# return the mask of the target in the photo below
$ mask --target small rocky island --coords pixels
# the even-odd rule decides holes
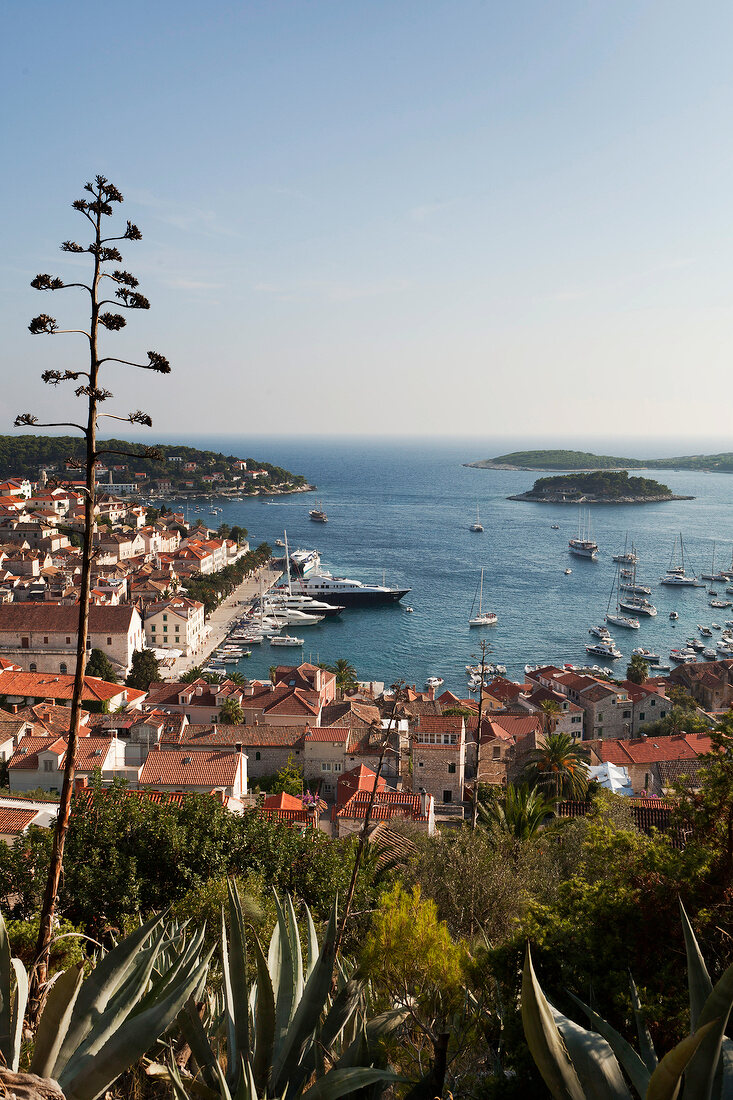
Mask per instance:
[[[676,495],[665,485],[651,479],[629,475],[627,470],[597,470],[590,472],[582,472],[540,478],[536,480],[532,489],[524,493],[511,496],[506,499],[559,504],[637,504],[694,499],[694,497]]]

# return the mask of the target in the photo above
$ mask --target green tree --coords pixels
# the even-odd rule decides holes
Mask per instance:
[[[283,792],[297,797],[303,793],[304,786],[303,781],[303,770],[295,764],[293,756],[289,755],[287,762],[278,772],[275,780],[271,789],[273,793]]]
[[[627,679],[633,683],[639,685],[643,684],[646,680],[648,676],[648,665],[641,654],[633,654],[630,662],[627,668]]]
[[[231,698],[227,698],[222,704],[219,710],[219,721],[225,725],[239,725],[243,723],[244,719],[244,714],[241,705],[237,699]]]
[[[501,832],[517,841],[525,841],[534,837],[547,817],[553,810],[553,803],[538,788],[531,790],[525,786],[518,786],[508,784],[503,799],[497,802],[485,816],[488,823],[495,826]]]
[[[558,802],[564,797],[581,798],[585,796],[588,783],[588,752],[577,744],[568,733],[552,733],[546,735],[543,743],[529,753],[523,770],[523,777],[530,787],[536,787],[550,795]]]
[[[115,670],[111,663],[102,650],[94,648],[91,653],[90,657],[85,670],[85,675],[98,677],[110,683],[117,683],[117,675]]]
[[[546,736],[554,733],[556,729],[562,713],[562,707],[556,700],[552,699],[541,700],[539,705],[543,716],[543,727]]]
[[[127,686],[143,691],[147,691],[151,683],[163,682],[159,669],[159,662],[152,650],[145,649],[133,652],[130,672],[127,677],[125,682]]]
[[[356,687],[358,683],[356,669],[351,665],[347,659],[341,658],[336,661],[334,665],[328,666],[328,670],[336,674],[336,686],[339,690],[343,691],[349,688]]]
[[[15,427],[69,427],[82,433],[85,453],[79,467],[84,470],[84,529],[78,606],[77,657],[61,797],[40,920],[37,950],[38,967],[33,971],[31,1000],[37,1013],[37,996],[44,979],[61,876],[66,835],[68,830],[78,743],[88,629],[95,508],[97,489],[95,469],[110,451],[97,446],[98,418],[108,416],[137,425],[153,426],[149,415],[139,410],[124,416],[100,412],[100,406],[113,396],[102,384],[103,367],[110,362],[169,374],[170,363],[158,352],[148,351],[145,364],[103,354],[100,345],[101,330],[117,332],[127,325],[123,314],[104,309],[105,305],[124,310],[150,309],[150,303],[137,289],[139,280],[119,266],[109,270],[109,265],[123,263],[117,242],[141,240],[139,228],[128,220],[124,231],[105,236],[105,219],[112,216],[114,205],[124,201],[121,192],[101,174],[84,186],[85,197],[73,201],[73,207],[91,227],[93,240],[86,247],[71,240],[63,241],[62,251],[73,255],[88,254],[92,262],[88,283],[77,266],[71,267],[71,283],[47,273],[38,274],[30,284],[37,291],[54,293],[72,287],[88,294],[90,311],[87,329],[74,321],[69,329],[60,329],[55,318],[42,312],[28,326],[32,335],[80,334],[86,342],[82,365],[79,369],[45,370],[41,376],[44,383],[55,386],[72,381],[76,396],[84,402],[84,411],[71,422],[40,423],[37,416],[27,412],[16,417]]]

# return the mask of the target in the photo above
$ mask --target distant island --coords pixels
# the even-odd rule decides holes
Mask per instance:
[[[147,496],[189,495],[239,496],[269,495],[309,491],[313,489],[302,474],[295,474],[277,465],[257,459],[240,457],[178,444],[141,443],[108,438],[98,443],[100,451],[123,452],[106,454],[103,466],[98,467],[99,484],[114,493],[116,488],[125,493],[138,492]],[[43,472],[50,481],[79,480],[79,465],[85,458],[84,441],[77,436],[0,435],[0,477],[24,477],[35,482]],[[150,456],[151,447],[159,457]]]
[[[733,472],[733,452],[708,455],[695,455],[670,458],[642,459],[593,454],[588,452],[569,450],[529,450],[509,453],[490,459],[480,460],[463,464],[471,468],[494,469],[558,470],[569,471],[575,470],[589,471],[607,469],[686,469],[704,471]]]
[[[668,486],[653,480],[636,476],[630,477],[626,470],[599,470],[592,472],[585,472],[541,478],[536,480],[532,489],[524,493],[507,497],[513,500],[560,504],[636,504],[693,499],[693,497],[674,495]]]

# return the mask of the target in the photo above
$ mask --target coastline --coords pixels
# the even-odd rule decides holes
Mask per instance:
[[[577,498],[570,499],[561,495],[540,495],[530,491],[506,497],[507,500],[538,503],[572,505],[638,505],[678,501],[695,500],[695,496],[675,495],[658,495],[643,497],[620,497],[612,499],[587,495]]]

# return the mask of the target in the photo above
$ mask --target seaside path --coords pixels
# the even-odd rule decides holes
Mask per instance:
[[[191,656],[178,658],[170,669],[161,670],[166,680],[175,680],[193,666],[204,664],[214,649],[224,640],[228,633],[233,620],[242,614],[260,592],[261,585],[267,591],[282,577],[282,571],[263,567],[246,580],[228,597],[219,606],[206,621],[210,632],[202,645]]]

